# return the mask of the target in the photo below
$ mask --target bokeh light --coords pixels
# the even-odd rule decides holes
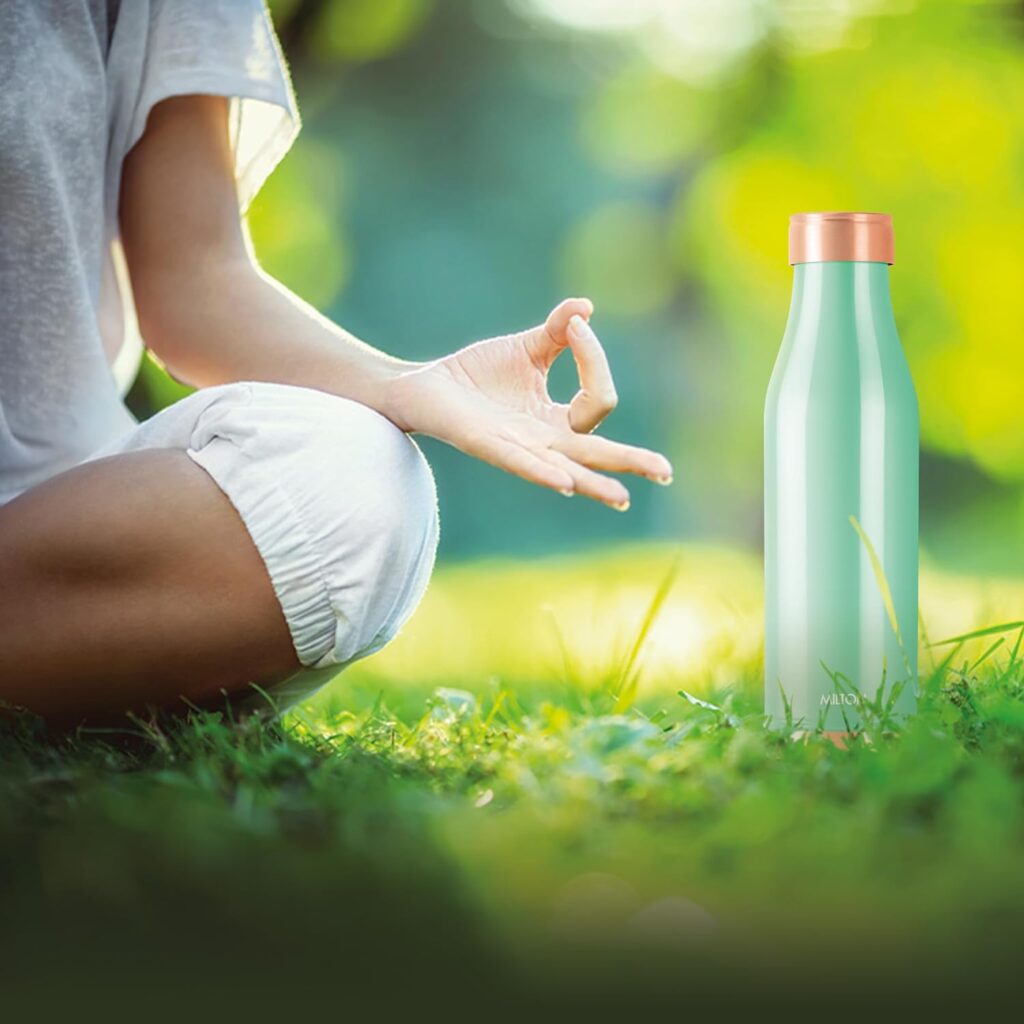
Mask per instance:
[[[411,0],[271,0],[305,114],[305,134],[252,207],[251,226],[256,250],[268,270],[367,339],[408,357],[432,356],[477,337],[534,322],[565,292],[589,293],[617,378],[621,404],[607,430],[667,449],[688,489],[657,496],[637,487],[628,523],[555,506],[441,449],[431,449],[449,528],[442,545],[447,555],[534,550],[640,538],[715,538],[756,545],[760,530],[761,413],[764,391],[784,325],[792,278],[785,256],[787,218],[795,211],[830,207],[886,210],[894,215],[898,247],[892,285],[898,320],[917,386],[922,414],[924,547],[931,557],[964,567],[1024,570],[1024,438],[1015,383],[1024,370],[1019,324],[1024,320],[1024,63],[1024,16],[1013,2],[927,4],[910,0],[489,0],[457,5]],[[493,486],[504,514],[482,521],[467,496]],[[154,394],[173,394],[150,374]],[[572,386],[560,367],[559,389]]]

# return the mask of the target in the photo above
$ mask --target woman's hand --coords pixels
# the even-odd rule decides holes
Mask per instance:
[[[428,434],[507,471],[567,495],[580,493],[623,511],[629,507],[629,493],[621,482],[598,471],[634,473],[662,484],[671,483],[672,467],[661,454],[619,443],[589,433],[615,408],[617,398],[606,356],[588,321],[594,307],[587,299],[568,299],[559,304],[541,325],[522,332],[481,341],[437,361],[399,374],[393,381],[386,414],[404,430]],[[547,391],[547,377],[552,363],[567,348],[573,352],[581,387],[568,405],[554,402]]]
[[[622,510],[629,504],[628,490],[604,472],[630,472],[667,484],[672,468],[662,455],[596,437],[590,433],[615,406],[615,389],[602,347],[587,323],[593,308],[585,298],[561,302],[541,327],[480,342],[427,365],[404,363],[366,345],[306,305],[254,265],[240,223],[226,101],[217,96],[172,96],[153,107],[144,136],[125,160],[118,215],[139,318],[147,344],[179,378],[200,387],[240,380],[261,380],[318,389],[360,402],[386,415],[402,429],[429,434],[512,473],[567,494],[580,493]],[[546,389],[549,366],[569,347],[579,370],[580,390],[568,405],[553,402]]]

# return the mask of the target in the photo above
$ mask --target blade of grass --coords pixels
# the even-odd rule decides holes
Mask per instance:
[[[1004,675],[1004,679],[1009,677],[1012,673],[1015,667],[1017,662],[1022,641],[1024,638],[1024,627],[1018,633],[1007,664]]]
[[[509,691],[503,688],[498,694],[490,711],[483,723],[484,730],[489,729],[492,723],[504,704],[509,695]]]
[[[929,653],[933,672],[937,666],[936,655],[932,649],[929,632],[926,625],[923,614],[919,609],[918,622],[919,634],[924,647]]]
[[[721,712],[722,708],[710,702],[701,699],[691,694],[685,690],[680,690],[676,692],[692,705],[701,708],[717,712]]]
[[[639,675],[634,669],[649,633],[677,577],[681,564],[681,556],[675,559],[656,591],[641,623],[639,631],[619,672],[616,698],[612,713],[621,713],[631,705],[637,690]]]
[[[982,664],[1004,643],[1004,639],[1001,637],[986,649],[984,653],[973,663],[969,667],[968,672],[972,673]]]
[[[962,643],[978,638],[1024,628],[1024,621],[1015,621],[983,628],[932,643],[928,646],[935,647]]]
[[[545,605],[542,610],[548,618],[554,633],[561,658],[564,676],[567,683],[574,686],[579,686],[581,677],[580,673],[573,659],[567,642],[556,616],[554,609],[549,605]]]
[[[892,596],[890,587],[880,560],[868,536],[855,516],[851,515],[849,519],[866,550],[889,621],[902,651],[903,642]]]

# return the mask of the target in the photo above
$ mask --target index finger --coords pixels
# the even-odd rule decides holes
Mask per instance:
[[[580,388],[569,404],[569,418],[572,429],[580,433],[589,433],[614,409],[618,401],[614,382],[605,352],[599,340],[587,321],[577,314],[570,319],[567,334],[579,376]]]

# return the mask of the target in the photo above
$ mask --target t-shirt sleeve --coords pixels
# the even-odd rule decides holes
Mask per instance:
[[[240,205],[244,209],[294,140],[301,124],[285,61],[263,0],[121,0],[108,55],[108,83],[111,100],[111,152],[119,164],[144,133],[151,108],[170,96],[193,94],[221,95],[230,99],[230,131]]]

